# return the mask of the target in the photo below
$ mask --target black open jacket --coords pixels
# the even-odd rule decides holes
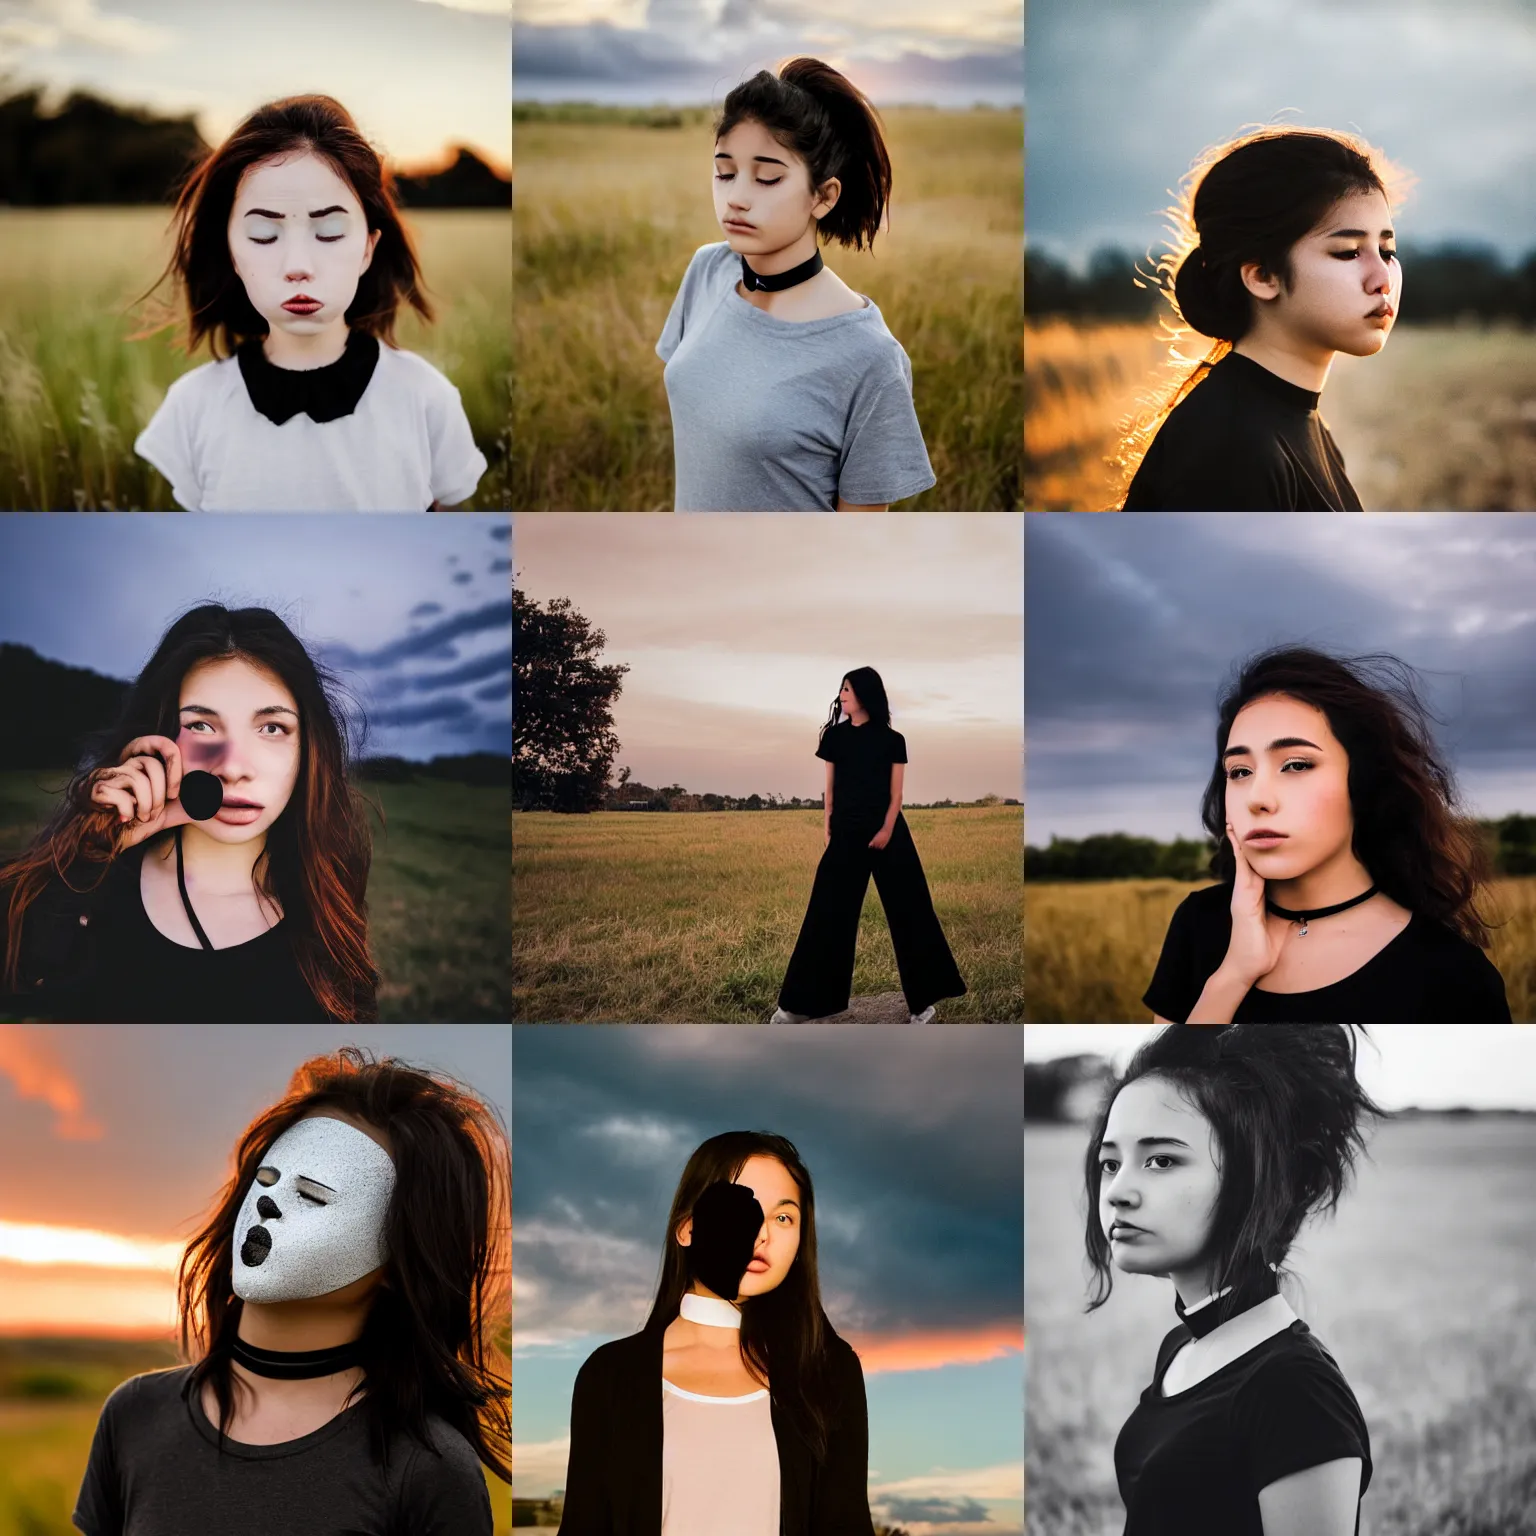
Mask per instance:
[[[101,922],[106,912],[130,893],[137,882],[142,853],[136,849],[107,866],[77,858],[64,879],[55,873],[27,913],[22,928],[18,985],[13,993],[0,976],[0,1012],[32,1017],[69,1019],[81,1012],[95,982]],[[4,930],[9,887],[0,893],[0,930]]]
[[[564,1536],[661,1536],[663,1437],[662,1368],[664,1327],[657,1327],[599,1347],[582,1366],[573,1389],[570,1448],[561,1531]],[[826,1460],[820,1463],[773,1399],[772,1416],[781,1472],[780,1536],[874,1536],[867,1499],[868,1431],[863,1375],[857,1356],[844,1340],[829,1333],[829,1440]]]

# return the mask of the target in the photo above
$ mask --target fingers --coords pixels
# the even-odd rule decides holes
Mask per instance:
[[[178,796],[183,770],[182,756],[176,742],[162,735],[146,735],[135,738],[127,744],[120,755],[120,764],[126,765],[131,759],[142,757],[159,760],[164,763],[165,791],[161,799],[174,799]]]

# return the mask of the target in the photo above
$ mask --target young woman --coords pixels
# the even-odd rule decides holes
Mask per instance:
[[[377,976],[369,951],[365,896],[372,850],[361,799],[348,782],[347,726],[330,678],[278,616],[263,608],[232,610],[210,603],[176,620],[127,694],[118,719],[90,751],[50,822],[0,874],[0,911],[5,915],[4,1007],[27,1016],[126,1022],[285,1022],[374,1019]],[[188,806],[180,797],[184,778],[195,770],[212,793],[208,804]]]
[[[301,1066],[284,1098],[250,1124],[235,1149],[236,1172],[185,1253],[179,1272],[180,1339],[189,1366],[132,1377],[104,1404],[73,1521],[86,1536],[165,1536],[232,1531],[257,1536],[490,1536],[494,1523],[482,1467],[510,1483],[510,1371],[505,1349],[510,1317],[507,1262],[509,1146],[497,1115],[460,1083],[348,1048]]]
[[[1382,1113],[1355,1079],[1353,1035],[1338,1025],[1313,1028],[1165,1029],[1138,1051],[1097,1119],[1086,1155],[1086,1250],[1095,1281],[1089,1312],[1108,1300],[1115,1272],[1171,1279],[1179,1322],[1161,1341],[1150,1385],[1118,1435],[1113,1456],[1129,1536],[1354,1536],[1372,1469],[1369,1435],[1359,1404],[1333,1357],[1279,1293],[1276,1276],[1308,1215],[1335,1209],[1362,1141],[1361,1118]]]
[[[1361,510],[1338,449],[1317,410],[1334,355],[1371,356],[1383,349],[1400,306],[1402,283],[1388,192],[1389,167],[1372,147],[1348,135],[1313,130],[1265,129],[1230,143],[1200,162],[1187,180],[1198,184],[1175,215],[1183,227],[1178,251],[1161,263],[1182,323],[1217,343],[1150,418],[1133,427],[1121,449],[1122,467],[1133,472],[1123,510]]]
[[[695,251],[658,342],[673,423],[676,510],[882,510],[935,484],[913,403],[911,363],[871,299],[853,291],[823,262],[818,243],[871,248],[891,194],[891,166],[877,114],[847,78],[820,61],[798,57],[772,73],[763,70],[728,93],[714,137],[714,210],[725,239]]]
[[[1245,665],[1219,705],[1214,768],[1201,806],[1205,828],[1218,845],[1212,869],[1220,883],[1194,892],[1175,911],[1145,1002],[1160,1022],[1509,1022],[1503,979],[1485,954],[1489,930],[1476,905],[1488,872],[1476,829],[1457,817],[1453,775],[1440,758],[1410,668],[1388,656],[1344,661],[1301,646],[1262,652]]]
[[[938,1000],[963,995],[966,990],[936,915],[918,855],[901,810],[906,750],[904,736],[890,728],[890,707],[881,677],[873,668],[860,667],[845,676],[822,729],[816,755],[827,763],[824,797],[824,851],[816,873],[810,900],[771,1023],[796,1023],[840,1013],[849,1007],[860,915],[871,873],[885,911],[912,1024],[932,1021]]]
[[[873,1536],[867,1497],[867,1412],[859,1358],[834,1331],[821,1305],[817,1267],[814,1195],[810,1175],[794,1146],[781,1136],[731,1131],[704,1142],[689,1159],[671,1205],[658,1293],[642,1333],[601,1346],[584,1364],[574,1386],[562,1532],[567,1536],[773,1536]]]
[[[179,506],[202,511],[370,510],[419,511],[466,501],[486,468],[453,384],[424,359],[394,346],[395,317],[403,303],[432,320],[415,251],[396,204],[390,175],[342,105],[327,96],[301,96],[268,103],[245,120],[228,140],[190,173],[174,209],[175,249],[168,270],[185,305],[189,353],[207,336],[216,359],[177,378],[134,448],[168,479]]]

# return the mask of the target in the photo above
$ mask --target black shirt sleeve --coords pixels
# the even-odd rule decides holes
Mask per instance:
[[[1157,1016],[1175,1023],[1184,1023],[1198,1000],[1207,976],[1200,973],[1196,935],[1198,920],[1193,896],[1186,898],[1173,913],[1153,977],[1141,1001]]]
[[[891,729],[889,734],[891,757],[892,764],[904,764],[908,762],[907,752],[904,735]]]
[[[837,727],[833,726],[826,730],[820,738],[815,756],[829,762],[836,762],[837,758],[836,744],[837,740]]]
[[[86,1470],[73,1513],[73,1524],[87,1536],[122,1536],[125,1518],[116,1448],[115,1419],[126,1398],[135,1388],[131,1380],[114,1391],[103,1406],[94,1434]]]
[[[573,1387],[568,1464],[560,1529],[562,1536],[610,1536],[614,1528],[614,1513],[609,1496],[605,1472],[610,1460],[606,1439],[610,1413],[607,1405],[606,1374],[597,1355],[592,1357],[581,1367]]]
[[[1260,434],[1242,430],[1239,422],[1226,421],[1219,436],[1201,417],[1169,416],[1154,439],[1127,492],[1123,510],[1235,511],[1295,509],[1299,498],[1294,473],[1279,445]]]
[[[1484,952],[1465,939],[1459,939],[1452,958],[1426,991],[1424,1021],[1440,1023],[1509,1023],[1512,1019],[1503,976]]]
[[[477,1456],[461,1435],[446,1426],[433,1425],[433,1451],[415,1444],[404,1466],[399,1496],[400,1519],[399,1536],[492,1536],[494,1526],[487,1484]]]
[[[1234,1421],[1246,1450],[1248,1475],[1255,1492],[1288,1475],[1341,1458],[1358,1457],[1362,1460],[1362,1491],[1370,1465],[1368,1433],[1356,1399],[1336,1367],[1325,1359],[1282,1355],[1255,1374],[1248,1390],[1239,1394],[1233,1405]]]
[[[836,1411],[830,1419],[827,1460],[813,1499],[810,1526],[811,1536],[874,1536],[868,1501],[868,1430],[867,1403],[861,1364],[852,1348],[840,1339],[836,1347],[838,1386]]]

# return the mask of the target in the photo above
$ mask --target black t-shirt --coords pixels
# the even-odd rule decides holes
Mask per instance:
[[[1245,356],[1232,352],[1223,357],[1169,414],[1154,437],[1128,489],[1123,510],[1267,510],[1360,511],[1362,506],[1346,474],[1344,460],[1318,412],[1319,394],[1291,384]]]
[[[821,739],[815,755],[834,764],[833,815],[839,820],[883,822],[891,803],[891,765],[908,761],[903,734],[869,721],[857,728],[846,718],[827,730]]]
[[[1357,1400],[1332,1356],[1300,1319],[1197,1384],[1165,1398],[1161,1394],[1162,1379],[1174,1355],[1192,1335],[1182,1323],[1167,1335],[1159,1349],[1154,1378],[1117,1438],[1114,1454],[1118,1486],[1128,1514],[1123,1536],[1264,1536],[1257,1495],[1264,1487],[1291,1474],[1341,1458],[1362,1458],[1360,1493],[1368,1487],[1372,1470],[1368,1431]]]
[[[1415,913],[1406,927],[1356,971],[1334,984],[1304,992],[1278,993],[1251,988],[1234,1014],[1234,1022],[1338,1023],[1484,1023],[1512,1021],[1502,976],[1481,949],[1433,920]],[[1224,959],[1231,934],[1230,887],[1215,884],[1192,893],[1174,912],[1157,966],[1143,1001],[1156,1015],[1182,1024],[1194,1007],[1207,980]]]
[[[183,1394],[189,1367],[136,1376],[118,1387],[103,1406],[73,1522],[87,1536],[327,1536],[492,1536],[493,1522],[488,1490],[478,1459],[466,1440],[440,1418],[427,1420],[432,1451],[407,1436],[391,1445],[388,1472],[371,1457],[366,1421],[357,1403],[311,1434],[279,1445],[257,1446],[225,1442],[221,1453],[216,1431],[199,1404]]]

